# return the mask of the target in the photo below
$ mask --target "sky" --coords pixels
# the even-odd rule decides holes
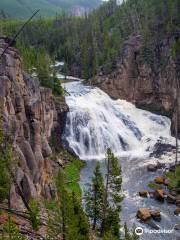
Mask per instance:
[[[122,0],[116,0],[120,3],[122,3],[124,1]],[[105,2],[110,1],[108,0],[101,0]]]

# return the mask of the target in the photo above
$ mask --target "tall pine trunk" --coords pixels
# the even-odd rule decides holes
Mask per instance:
[[[110,168],[110,160],[111,159],[107,158],[107,167],[106,182],[105,190],[104,199],[103,214],[102,222],[101,227],[101,235],[102,237],[105,231],[106,221],[107,212],[108,200],[108,198],[109,184]]]

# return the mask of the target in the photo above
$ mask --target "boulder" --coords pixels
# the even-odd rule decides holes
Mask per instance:
[[[170,193],[171,195],[177,197],[177,192],[175,190],[171,190]]]
[[[177,208],[174,212],[175,215],[180,215],[180,208]]]
[[[154,180],[156,184],[164,184],[164,178],[159,176],[154,179]]]
[[[160,222],[161,220],[161,214],[159,210],[154,210],[156,211],[150,211],[151,216],[153,219],[154,220]]]
[[[180,224],[176,224],[174,227],[175,230],[180,231]]]
[[[144,222],[150,219],[151,217],[150,210],[146,208],[140,208],[137,213],[137,218],[138,218]]]
[[[147,170],[151,172],[153,172],[157,171],[157,166],[152,164],[151,164],[147,166]]]
[[[170,180],[166,179],[164,179],[164,185],[167,186],[170,184]]]
[[[154,198],[154,192],[149,192],[149,194],[150,198]]]
[[[62,167],[64,167],[64,163],[63,159],[59,158],[57,158],[57,163]]]
[[[157,169],[165,168],[165,164],[164,163],[160,163],[158,160],[156,167],[157,165]]]
[[[141,197],[147,198],[148,196],[148,191],[140,191],[139,194],[140,198]]]
[[[164,201],[164,194],[165,196],[164,190],[160,189],[159,189],[155,191],[154,194],[155,199],[156,199],[160,201]]]
[[[167,197],[167,202],[173,204],[175,204],[177,199],[176,197],[170,194],[168,194]]]
[[[180,206],[180,199],[176,200],[176,204],[179,208]]]

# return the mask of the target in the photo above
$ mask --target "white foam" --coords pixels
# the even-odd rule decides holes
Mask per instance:
[[[171,121],[166,117],[160,116],[137,108],[132,104],[124,100],[112,100],[108,95],[98,88],[92,88],[84,86],[79,82],[71,83],[65,84],[66,89],[71,95],[66,97],[67,104],[69,105],[70,111],[67,117],[67,122],[64,137],[68,143],[70,148],[82,159],[86,160],[89,159],[103,159],[107,148],[110,147],[117,156],[136,157],[140,158],[146,156],[151,152],[154,145],[158,140],[165,143],[174,143],[174,139],[170,136],[170,129]]]

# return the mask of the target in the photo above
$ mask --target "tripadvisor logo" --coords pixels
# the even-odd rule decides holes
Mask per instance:
[[[135,230],[135,234],[138,236],[142,235],[144,231],[143,232],[143,228],[139,227],[138,226]]]
[[[136,227],[138,228],[135,228],[135,233],[137,236],[141,236],[143,233],[150,234],[172,234],[174,230],[175,229],[162,229],[156,230],[146,229],[146,228],[144,229],[140,227]]]

